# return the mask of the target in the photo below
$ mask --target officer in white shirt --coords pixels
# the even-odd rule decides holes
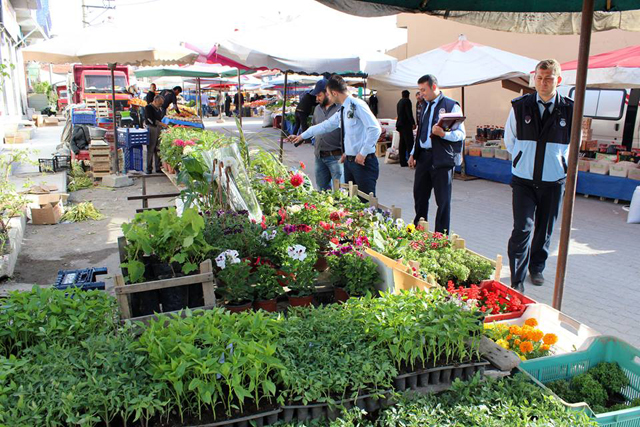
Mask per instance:
[[[341,161],[344,165],[344,181],[355,183],[360,191],[376,194],[376,185],[379,174],[379,164],[375,153],[376,145],[381,133],[380,124],[366,103],[360,99],[349,96],[347,85],[343,78],[338,75],[334,75],[327,81],[326,92],[331,102],[341,105],[340,110],[326,121],[311,127],[299,136],[290,136],[289,140],[296,143],[331,131],[340,128],[343,153]]]

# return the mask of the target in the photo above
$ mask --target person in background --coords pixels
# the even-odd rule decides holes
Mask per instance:
[[[416,124],[419,123],[422,112],[423,103],[422,102],[422,96],[419,90],[417,93],[416,91],[416,116],[415,120]]]
[[[165,100],[162,95],[157,95],[151,104],[148,104],[145,108],[145,124],[149,131],[149,143],[147,149],[147,163],[146,170],[147,174],[151,174],[153,170],[154,163],[156,173],[161,173],[161,168],[159,154],[159,142],[160,130],[168,127],[162,120],[163,115],[162,110]]]
[[[372,113],[377,117],[378,115],[378,98],[376,92],[373,92],[370,96],[368,102],[368,104]]]
[[[224,97],[221,91],[218,91],[216,98],[216,107],[219,119],[220,118],[221,120],[223,112],[224,108]]]
[[[436,77],[428,74],[418,79],[423,106],[416,139],[409,161],[409,166],[416,169],[414,184],[414,198],[416,215],[414,221],[416,226],[421,218],[427,219],[430,198],[433,190],[438,208],[435,223],[435,231],[445,234],[450,232],[450,219],[453,173],[457,162],[461,160],[462,147],[465,136],[465,130],[463,122],[449,131],[445,131],[442,127],[438,126],[439,116],[444,113],[461,113],[461,109],[457,101],[447,97],[440,91]]]
[[[183,92],[181,86],[176,86],[171,90],[167,90],[163,91],[161,95],[162,95],[164,99],[164,104],[163,102],[162,109],[163,115],[165,115],[168,108],[172,103],[177,113],[180,112],[178,107],[177,100],[178,95]]]
[[[341,105],[339,111],[323,122],[313,126],[298,136],[290,136],[289,140],[297,144],[303,140],[330,132],[336,129],[341,129],[341,143],[343,150],[341,161],[344,165],[344,182],[354,182],[363,193],[376,193],[376,186],[379,175],[379,164],[375,153],[376,145],[381,133],[380,124],[367,105],[363,100],[349,96],[347,85],[343,78],[338,75],[333,75],[326,84],[326,92],[331,102]]]
[[[401,99],[397,102],[397,111],[396,130],[400,133],[399,153],[400,167],[408,167],[408,161],[409,153],[413,147],[414,140],[413,135],[413,131],[416,126],[413,114],[412,104],[410,98],[410,92],[407,90],[403,90]]]
[[[151,83],[150,87],[146,95],[145,100],[147,104],[151,104],[157,94],[157,87],[155,83]]]
[[[295,110],[295,123],[293,131],[293,135],[297,135],[300,131],[303,132],[308,129],[308,118],[312,113],[314,108],[318,103],[316,98],[319,93],[324,91],[326,86],[327,81],[323,78],[317,82],[313,90],[306,92],[300,96],[300,101]]]
[[[532,284],[540,287],[545,283],[543,274],[548,256],[553,229],[559,213],[565,186],[573,110],[573,101],[557,93],[557,86],[561,81],[561,67],[555,59],[547,59],[538,63],[535,69],[534,79],[536,92],[514,99],[506,125],[504,138],[507,150],[512,154],[512,192],[513,230],[508,243],[508,251],[511,274],[511,287],[524,293],[524,283],[528,269]]]
[[[224,110],[227,117],[231,117],[231,109],[232,99],[228,93],[225,94]]]
[[[130,107],[130,116],[132,120],[132,125],[136,128],[143,128],[144,126],[144,115],[139,106],[135,104],[131,104]]]
[[[209,112],[209,98],[206,92],[207,91],[202,91],[201,93],[200,102],[201,100],[202,111],[203,117],[207,116]]]
[[[342,146],[340,129],[336,129],[330,132],[316,136],[314,149],[315,159],[315,175],[317,188],[321,191],[330,190],[335,179],[342,181],[343,170],[343,166],[341,162],[342,154]],[[317,125],[327,120],[339,110],[341,107],[330,100],[325,91],[321,91],[316,96],[318,104],[315,108],[312,120],[312,125]]]
[[[234,102],[236,114],[239,118],[242,113],[241,108],[241,104],[243,104],[245,99],[243,94],[241,92],[237,92],[234,97]]]

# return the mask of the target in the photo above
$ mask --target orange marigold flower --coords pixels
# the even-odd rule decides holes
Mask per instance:
[[[544,344],[551,345],[553,345],[557,343],[558,339],[557,335],[556,335],[552,333],[547,333],[549,334],[544,335],[543,340]]]
[[[525,324],[529,326],[534,327],[538,326],[538,321],[534,318],[530,318],[525,321]]]
[[[509,329],[509,332],[514,335],[520,335],[521,333],[521,329],[520,327],[516,325],[512,325]]]
[[[506,340],[511,340],[513,337],[513,335],[509,334],[506,338]]]
[[[550,346],[546,344],[543,344],[540,348],[542,349],[540,350],[547,351],[550,349]]]
[[[525,354],[529,353],[533,351],[533,344],[529,341],[523,341],[519,346],[520,351],[524,354]]]
[[[541,331],[537,329],[535,329],[529,333],[529,339],[530,339],[535,342],[539,342],[544,337],[544,333]]]
[[[517,339],[514,341],[514,345],[517,346],[521,344],[521,340],[520,339]]]

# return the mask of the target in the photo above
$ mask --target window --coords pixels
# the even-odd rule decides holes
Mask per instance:
[[[100,92],[111,91],[111,75],[85,75],[85,91],[90,92]],[[115,86],[116,92],[124,92],[126,88],[126,80],[124,76],[115,76]]]
[[[604,120],[621,120],[624,109],[626,95],[626,91],[622,89],[587,89],[585,99],[584,116]],[[570,89],[569,97],[574,98],[575,87]]]

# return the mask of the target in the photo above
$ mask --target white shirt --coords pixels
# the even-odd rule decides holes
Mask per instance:
[[[427,102],[422,111],[421,123],[428,123],[427,124],[428,128],[426,141],[418,141],[423,149],[432,149],[431,136],[433,116],[436,108],[435,107],[440,100],[444,96],[441,92],[437,98],[430,102]],[[444,139],[452,142],[463,141],[466,135],[466,131],[463,123],[461,123],[452,130],[445,133]],[[462,112],[461,107],[457,104],[455,104],[451,112],[460,113]],[[426,116],[425,118],[426,113],[429,108],[429,103],[432,103],[430,114],[427,121],[425,122]],[[413,156],[415,151],[415,144],[411,151],[410,155]],[[415,138],[419,139],[421,135],[417,134]]]
[[[375,153],[376,145],[381,133],[381,128],[379,122],[365,102],[351,96],[347,96],[340,110],[325,121],[309,128],[300,136],[304,139],[309,139],[318,135],[330,132],[336,129],[343,127],[345,154],[349,156],[355,156],[359,154],[366,156],[370,154]],[[341,125],[341,115],[344,120],[344,126]]]

